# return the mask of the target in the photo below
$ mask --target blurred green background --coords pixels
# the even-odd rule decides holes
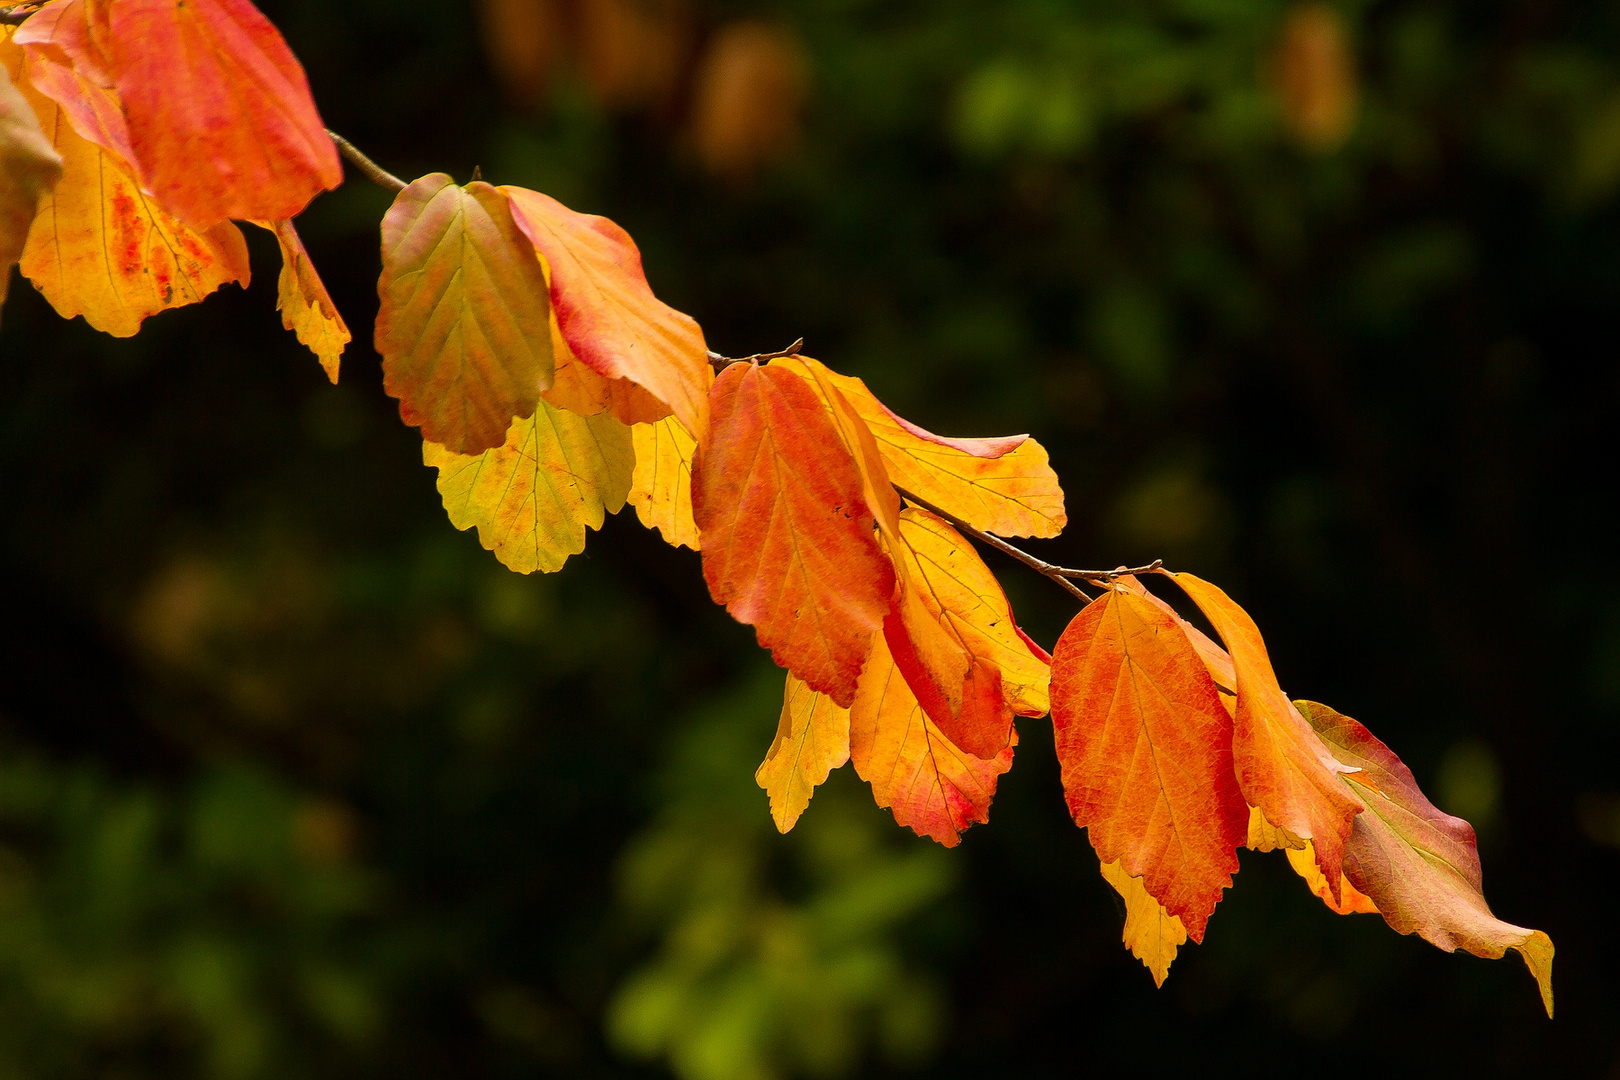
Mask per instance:
[[[1038,552],[1075,566],[1163,559],[1223,583],[1260,621],[1286,688],[1358,716],[1403,756],[1438,804],[1475,822],[1494,910],[1557,941],[1558,1019],[1547,1021],[1521,963],[1446,955],[1369,917],[1336,918],[1307,893],[1281,857],[1249,854],[1202,947],[1185,947],[1162,992],[1118,943],[1122,913],[1062,803],[1047,721],[1030,721],[986,826],[949,852],[898,828],[845,769],[821,792],[794,834],[778,837],[751,774],[772,737],[782,684],[750,633],[708,602],[697,561],[620,514],[559,575],[519,578],[450,525],[368,349],[385,193],[358,181],[313,203],[299,228],[357,338],[335,389],[278,323],[273,241],[252,234],[256,279],[117,341],[61,319],[19,281],[0,328],[0,604],[11,644],[0,650],[0,1077],[617,1077],[1070,1076],[1123,1067],[1149,1075],[1620,1076],[1620,951],[1613,932],[1620,863],[1620,591],[1605,571],[1616,552],[1616,483],[1602,451],[1620,429],[1620,4],[1590,0],[1407,0],[1315,6],[1256,0],[488,0],[482,3],[269,0],[331,125],[405,177],[439,169],[534,187],[623,223],[640,242],[653,286],[733,356],[795,339],[915,421],[950,435],[1036,434],[1069,493],[1070,531]],[[1074,611],[1070,597],[1013,565],[992,560],[1030,633],[1049,647]]]

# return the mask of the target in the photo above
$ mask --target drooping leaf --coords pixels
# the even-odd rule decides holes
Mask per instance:
[[[104,47],[112,78],[124,108],[135,168],[144,187],[169,211],[195,228],[206,229],[226,220],[283,220],[297,217],[317,193],[342,184],[340,160],[315,107],[303,69],[273,25],[247,0],[117,0],[107,5],[110,34]]]
[[[503,444],[514,419],[529,417],[554,376],[549,294],[543,273],[526,238],[515,225],[506,197],[481,180],[460,188],[445,174],[430,174],[401,191],[382,222],[383,271],[379,283],[381,305],[376,326],[376,348],[383,358],[386,392],[400,400],[400,415],[407,424],[421,427],[424,438],[459,454],[474,455]]]
[[[859,472],[822,403],[802,379],[778,368],[736,363],[716,378],[712,393],[713,434],[707,444],[700,441],[692,488],[694,519],[701,533],[704,572],[712,597],[740,621],[755,627],[761,645],[770,649],[776,662],[846,707],[854,698],[857,679],[888,607],[894,584],[893,569],[879,549]]]
[[[1519,952],[1537,981],[1548,1017],[1553,1015],[1551,976],[1554,946],[1547,934],[1497,920],[1485,902],[1474,830],[1466,821],[1441,812],[1423,795],[1410,771],[1391,750],[1358,722],[1318,703],[1299,701],[1298,709],[1344,767],[1361,770],[1344,774],[1341,782],[1353,787],[1367,810],[1356,817],[1344,860],[1344,877],[1371,900],[1390,926],[1403,935],[1415,933],[1446,952],[1461,949],[1494,960],[1511,948]]]
[[[280,221],[266,225],[276,236],[282,254],[283,266],[278,282],[278,308],[282,314],[285,328],[294,332],[298,340],[315,354],[332,383],[337,384],[341,357],[352,336],[316,271],[292,222]]]
[[[1234,720],[1233,760],[1239,785],[1247,804],[1259,807],[1267,821],[1302,840],[1311,840],[1330,891],[1337,895],[1345,843],[1356,815],[1362,810],[1359,801],[1337,778],[1350,769],[1336,760],[1280,688],[1259,631],[1250,616],[1218,588],[1188,573],[1168,574],[1192,598],[1223,640],[1234,666],[1236,697]]]
[[[1017,737],[991,760],[978,759],[952,744],[928,717],[890,656],[882,635],[874,639],[872,654],[861,677],[860,686],[850,710],[850,755],[858,774],[871,785],[878,806],[891,808],[898,823],[951,848],[960,842],[960,834],[973,824],[986,822],[999,777],[1011,767]]]
[[[91,326],[118,337],[134,336],[147,316],[202,300],[222,285],[236,281],[245,287],[251,278],[248,253],[239,229],[229,221],[200,234],[173,218],[142,191],[136,179],[112,153],[80,136],[55,102],[38,93],[25,78],[22,88],[63,162],[62,181],[41,201],[21,262],[21,270],[65,319],[82,315]],[[25,72],[32,72],[32,58],[24,63]]]
[[[0,67],[0,303],[5,299],[11,278],[11,269],[22,257],[30,227],[40,204],[64,172],[62,158],[43,131],[33,109],[15,86],[7,69]]]
[[[126,115],[112,75],[112,62],[106,51],[109,40],[108,4],[91,0],[60,0],[41,9],[19,28],[13,40],[25,47],[29,60],[29,80],[38,91],[59,104],[75,129],[83,138],[115,154],[133,176],[134,151],[130,141]]]
[[[1310,841],[1302,841],[1302,848],[1286,847],[1285,854],[1292,868],[1303,879],[1310,890],[1337,914],[1367,913],[1378,914],[1376,905],[1349,882],[1347,878],[1341,878],[1337,899],[1328,887],[1325,877],[1317,864],[1313,846]],[[1352,845],[1354,841],[1354,828],[1352,834]]]
[[[1125,872],[1119,861],[1101,863],[1101,874],[1123,899],[1126,909],[1123,941],[1127,949],[1148,968],[1157,986],[1162,986],[1181,945],[1185,944],[1188,936],[1182,920],[1171,914],[1149,894],[1140,877],[1133,877]]]
[[[1239,867],[1236,851],[1245,838],[1248,814],[1232,770],[1232,723],[1198,654],[1171,617],[1140,596],[1112,590],[1083,609],[1069,625],[1054,651],[1051,693],[1056,744],[1068,804],[1076,824],[1085,827],[1102,862],[1120,862],[1126,874],[1142,878],[1148,892],[1183,923],[1192,940],[1201,942],[1208,918]]]
[[[569,556],[583,551],[587,527],[600,529],[606,513],[615,513],[624,506],[635,462],[630,430],[611,416],[580,417],[540,402],[533,416],[513,422],[503,445],[475,456],[461,456],[431,442],[424,442],[424,464],[438,468],[438,488],[451,521],[459,530],[477,526],[480,542],[506,566],[519,573],[558,571]]]
[[[707,437],[709,402],[709,361],[702,331],[694,320],[658,301],[647,284],[638,248],[624,230],[607,218],[576,213],[547,196],[521,188],[507,187],[517,223],[549,266],[551,293],[561,331],[576,357],[605,378],[630,380],[666,405],[700,441]],[[642,422],[646,416],[620,416],[627,422]]]
[[[1063,493],[1043,447],[1026,436],[991,439],[948,439],[931,433],[895,415],[868,390],[862,380],[829,372],[828,376],[871,430],[892,482],[982,530],[1004,536],[1052,537],[1058,535],[1067,523]]]
[[[697,444],[677,417],[671,416],[652,424],[637,424],[632,428],[636,455],[635,475],[628,499],[645,527],[658,529],[668,544],[700,550],[701,544],[692,509],[692,466]]]
[[[783,706],[775,739],[755,775],[756,783],[768,793],[774,822],[781,833],[789,832],[806,808],[816,787],[825,781],[831,771],[849,760],[850,711],[836,706],[828,696],[815,692],[790,672],[786,678]]]

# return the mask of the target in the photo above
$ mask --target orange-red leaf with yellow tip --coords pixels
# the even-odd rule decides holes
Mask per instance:
[[[561,331],[576,357],[603,377],[632,381],[669,407],[699,441],[707,437],[709,364],[703,333],[694,320],[657,300],[646,280],[638,248],[625,231],[607,218],[576,213],[550,197],[521,188],[506,187],[517,223],[549,267],[551,293]],[[645,421],[647,416],[618,416],[627,423]]]
[[[226,220],[281,220],[295,218],[320,191],[338,187],[343,179],[340,160],[314,105],[304,71],[274,26],[247,0],[117,0],[107,6],[110,34],[105,49],[110,74],[125,112],[134,165],[143,184],[166,209],[195,228],[206,229]]]
[[[990,760],[979,759],[955,746],[928,717],[893,662],[882,636],[877,637],[850,712],[850,755],[859,776],[870,783],[878,806],[891,808],[898,823],[951,848],[960,842],[960,834],[972,824],[986,822],[999,777],[1011,767],[1017,737]]]
[[[1236,851],[1245,839],[1248,814],[1232,770],[1232,723],[1199,656],[1172,617],[1138,595],[1111,591],[1085,608],[1069,625],[1054,651],[1051,693],[1056,745],[1069,807],[1076,824],[1085,827],[1102,862],[1120,862],[1127,875],[1142,878],[1148,893],[1181,920],[1193,941],[1201,941],[1207,921],[1239,866]]]
[[[403,421],[421,427],[424,438],[460,455],[473,456],[504,444],[513,420],[533,416],[542,390],[551,386],[554,374],[549,295],[542,268],[514,221],[505,195],[482,181],[458,188],[446,174],[424,176],[401,191],[382,222],[382,270],[375,344],[383,359],[385,390],[399,400]]]
[[[1236,695],[1233,736],[1233,760],[1240,789],[1248,804],[1259,808],[1268,822],[1303,840],[1311,840],[1330,891],[1337,896],[1345,843],[1362,804],[1338,777],[1351,768],[1338,762],[1279,687],[1261,635],[1252,618],[1220,589],[1188,573],[1169,574],[1198,606],[1222,639],[1233,663]]]
[[[741,622],[754,626],[761,645],[770,649],[776,662],[847,708],[894,589],[894,571],[879,548],[858,469],[821,400],[802,379],[781,369],[736,363],[715,379],[712,392],[712,436],[698,447],[692,490],[694,518],[701,534],[704,574],[713,597]]]
[[[280,221],[266,225],[276,236],[283,259],[283,267],[278,280],[278,308],[282,314],[285,328],[294,332],[298,340],[315,354],[331,382],[337,384],[341,357],[352,336],[309,258],[302,241],[291,221]]]
[[[1474,829],[1465,821],[1442,812],[1424,796],[1407,766],[1361,724],[1323,705],[1301,700],[1297,708],[1343,766],[1361,771],[1344,774],[1341,782],[1353,787],[1367,810],[1356,817],[1344,858],[1345,879],[1369,898],[1391,927],[1401,934],[1415,933],[1446,952],[1460,948],[1483,958],[1500,959],[1509,948],[1519,951],[1537,981],[1548,1017],[1554,1013],[1551,968],[1555,948],[1547,934],[1503,922],[1492,914],[1484,898]]]

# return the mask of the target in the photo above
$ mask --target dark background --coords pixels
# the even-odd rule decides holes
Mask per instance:
[[[1063,477],[1072,525],[1039,554],[1085,567],[1161,558],[1223,584],[1260,622],[1285,688],[1360,718],[1401,754],[1439,805],[1475,821],[1493,910],[1556,941],[1557,1020],[1547,1021],[1521,962],[1446,955],[1367,916],[1334,917],[1276,856],[1249,853],[1202,946],[1184,948],[1162,991],[1118,943],[1122,913],[1063,806],[1047,721],[1028,721],[991,818],[949,853],[898,828],[844,769],[783,839],[751,778],[776,722],[781,680],[752,637],[707,600],[697,561],[620,514],[558,575],[519,578],[449,523],[369,349],[385,192],[357,180],[315,202],[298,225],[355,337],[336,388],[278,322],[275,244],[253,231],[254,280],[115,340],[60,318],[19,278],[0,335],[0,866],[0,1077],[524,1076],[1073,1075],[1122,1066],[1148,1074],[1620,1076],[1614,918],[1620,877],[1620,593],[1607,569],[1615,550],[1616,300],[1620,284],[1620,5],[1572,0],[1401,0],[1306,9],[1262,0],[783,0],[491,0],[483,5],[287,0],[263,5],[303,60],[327,122],[405,178],[440,169],[534,187],[629,228],[660,296],[700,319],[712,348],[737,356],[795,339],[915,421],[951,435],[1035,434]],[[1066,593],[989,554],[1030,633],[1050,647],[1075,608]]]

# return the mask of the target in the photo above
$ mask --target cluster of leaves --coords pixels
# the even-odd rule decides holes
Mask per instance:
[[[382,224],[381,306],[374,334],[388,392],[421,436],[451,519],[518,572],[555,571],[626,501],[671,543],[700,550],[709,591],[789,671],[777,736],[757,774],[780,830],[791,829],[831,770],[849,761],[899,822],[948,846],[983,820],[1019,741],[1014,719],[1052,714],[1069,806],[1127,907],[1125,942],[1161,983],[1180,944],[1199,940],[1244,847],[1283,850],[1314,892],[1337,913],[1378,912],[1398,931],[1491,958],[1520,951],[1552,1012],[1549,938],[1495,919],[1484,902],[1472,827],[1435,809],[1394,754],[1353,719],[1282,693],[1254,621],[1214,585],[1166,571],[1217,632],[1210,639],[1128,572],[1063,571],[1017,551],[999,537],[1055,537],[1067,523],[1062,492],[1042,446],[1029,438],[945,439],[894,415],[864,385],[792,350],[733,361],[710,353],[698,324],[653,296],[632,238],[610,220],[577,213],[539,192],[432,174],[405,185],[360,159],[373,178],[399,191]],[[29,15],[3,46],[9,80],[0,99],[7,251],[59,312],[128,335],[147,317],[249,276],[238,220],[272,228],[281,243],[283,318],[335,378],[349,335],[290,224],[316,194],[342,183],[341,164],[297,62],[277,32],[246,0],[53,0]],[[1089,601],[1050,654],[1027,637],[969,536],[1012,553]],[[1094,580],[1105,592],[1093,601],[1069,579]]]

